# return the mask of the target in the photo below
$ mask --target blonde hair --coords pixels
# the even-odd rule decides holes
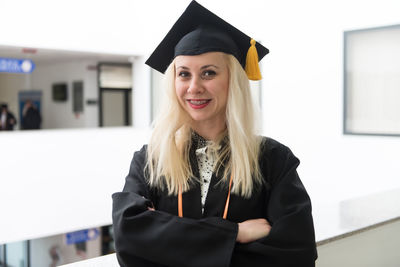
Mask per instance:
[[[254,106],[252,102],[249,81],[242,67],[235,57],[225,54],[229,72],[229,86],[226,113],[227,129],[216,141],[216,148],[221,142],[225,142],[221,149],[212,149],[216,155],[216,162],[214,167],[218,172],[221,166],[224,170],[221,182],[228,181],[230,172],[233,176],[232,193],[240,195],[247,198],[251,196],[254,187],[262,183],[258,160],[261,138],[257,135]],[[147,150],[147,161],[146,168],[148,172],[150,186],[163,189],[166,187],[169,194],[177,195],[179,185],[182,185],[182,192],[189,190],[193,175],[189,159],[192,132],[190,126],[192,120],[185,110],[181,107],[175,92],[175,62],[172,62],[166,71],[165,82],[167,90],[165,100],[154,123],[154,129]]]

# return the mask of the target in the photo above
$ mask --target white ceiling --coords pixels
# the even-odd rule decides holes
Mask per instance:
[[[32,60],[36,63],[64,62],[82,60],[93,60],[99,62],[130,62],[133,55],[121,55],[100,53],[84,52],[78,51],[56,50],[36,48],[13,47],[11,46],[0,46],[0,57],[7,58],[27,58]]]

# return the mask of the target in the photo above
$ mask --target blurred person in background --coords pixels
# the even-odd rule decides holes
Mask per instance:
[[[8,109],[8,105],[4,103],[2,104],[1,105],[1,109],[0,126],[0,130],[10,131],[13,130],[15,125],[16,125],[17,121],[15,118],[15,117]]]
[[[36,129],[40,129],[41,123],[41,116],[39,111],[32,101],[29,98],[25,103],[23,110],[22,125],[22,129],[25,130]]]

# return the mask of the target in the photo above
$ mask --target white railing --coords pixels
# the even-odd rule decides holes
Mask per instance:
[[[73,263],[60,266],[61,267],[119,267],[118,260],[117,262],[116,254],[112,254],[104,256],[103,256],[90,259]]]
[[[400,233],[400,218],[381,223],[331,239],[320,242],[317,247],[319,256],[315,266],[320,267],[324,267],[339,266],[343,267],[364,266],[378,266],[397,267],[400,260],[400,254],[397,252],[400,245],[400,240],[397,233]],[[59,267],[120,267],[115,254],[112,254],[61,266]]]

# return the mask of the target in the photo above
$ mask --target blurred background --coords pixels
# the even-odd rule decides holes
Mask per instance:
[[[122,189],[133,152],[146,143],[163,93],[162,83],[163,75],[150,69],[144,62],[189,3],[189,0],[147,1],[128,0],[98,1],[0,0],[0,102],[2,109],[0,144],[0,266],[36,267],[53,266],[113,253],[111,218],[111,194]],[[263,81],[251,83],[253,97],[260,107],[260,131],[290,147],[301,162],[298,172],[311,197],[319,254],[318,266],[400,266],[400,257],[393,249],[400,245],[400,155],[400,2],[393,0],[303,1],[237,0],[198,0],[203,5],[270,49],[261,64]],[[338,247],[351,233],[355,241]]]

